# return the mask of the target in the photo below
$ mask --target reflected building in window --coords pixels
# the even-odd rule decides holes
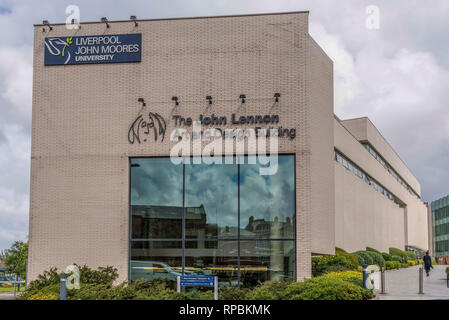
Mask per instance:
[[[241,165],[196,165],[182,164],[180,169],[174,167],[169,158],[136,158],[131,160],[131,237],[130,280],[142,278],[149,280],[162,279],[175,280],[177,275],[219,275],[221,286],[254,286],[260,281],[279,279],[295,279],[295,227],[293,222],[295,214],[294,169],[294,155],[280,155],[279,160],[279,169],[276,174],[267,178],[259,178],[258,166],[248,167]],[[208,183],[211,177],[215,178],[216,184]],[[166,197],[167,192],[173,196]]]

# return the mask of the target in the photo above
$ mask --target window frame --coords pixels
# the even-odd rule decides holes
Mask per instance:
[[[238,221],[237,225],[238,233],[237,238],[222,239],[220,238],[213,239],[203,238],[194,239],[196,241],[214,242],[223,241],[236,241],[238,246],[238,288],[241,288],[241,277],[240,262],[241,254],[240,245],[242,241],[293,241],[294,247],[293,278],[295,282],[297,275],[297,210],[296,155],[295,153],[279,153],[278,156],[293,156],[293,193],[294,199],[293,232],[293,238],[257,238],[249,239],[247,238],[241,239],[240,234],[241,223],[240,218],[240,205],[241,173],[240,168],[242,164],[237,161],[237,157],[242,157],[246,158],[251,155],[247,154],[241,155],[233,155],[233,165],[237,166],[237,184],[238,192],[237,199],[238,203],[237,208],[237,217]],[[128,159],[128,265],[128,282],[131,282],[131,269],[130,267],[132,255],[132,242],[177,241],[182,241],[182,273],[184,276],[185,262],[185,243],[193,239],[186,239],[185,230],[185,222],[186,176],[186,162],[182,162],[182,177],[182,238],[146,238],[140,239],[132,238],[132,208],[131,199],[132,183],[131,179],[132,173],[132,159],[150,159],[161,158],[170,159],[170,156],[129,156]],[[192,165],[192,159],[195,156],[189,156],[190,161],[188,165]],[[223,160],[221,165],[227,165]]]

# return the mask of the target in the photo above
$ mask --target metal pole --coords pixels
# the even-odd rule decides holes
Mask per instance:
[[[421,266],[419,269],[419,294],[424,294],[423,289],[423,269]]]
[[[387,293],[385,291],[385,270],[383,267],[381,270],[381,292],[379,293],[383,294]]]
[[[218,277],[216,276],[214,276],[214,300],[218,300]]]
[[[60,277],[60,300],[66,300],[67,293],[66,288],[66,274],[64,273],[62,273]]]
[[[16,273],[15,277],[14,286],[14,298],[16,298],[16,289],[18,278]]]
[[[368,273],[367,269],[368,265],[366,264],[364,264],[362,265],[363,269],[363,285],[365,289],[369,289],[368,282],[367,284],[368,280]]]
[[[26,290],[28,286],[27,287],[28,283],[28,259],[26,259],[26,264],[25,279],[25,290]]]

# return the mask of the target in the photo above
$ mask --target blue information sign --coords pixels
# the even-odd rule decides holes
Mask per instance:
[[[180,285],[185,287],[188,286],[200,286],[213,287],[215,283],[214,276],[181,276],[180,279]]]
[[[140,62],[142,49],[141,44],[141,34],[116,34],[114,35],[69,36],[67,37],[49,37],[45,38],[45,46],[44,62],[46,66],[53,65],[91,64],[129,62]]]

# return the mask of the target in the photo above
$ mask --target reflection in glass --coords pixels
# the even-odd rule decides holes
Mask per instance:
[[[182,272],[182,245],[181,241],[131,241],[130,281],[133,281],[139,279],[144,279],[149,281],[156,280],[176,281],[177,276],[180,276]]]
[[[185,258],[185,275],[197,275],[218,276],[219,280],[219,286],[221,287],[238,286],[238,250],[237,241],[186,241]]]
[[[169,158],[136,158],[131,160],[130,201],[132,218],[131,235],[130,281],[142,278],[149,280],[167,280],[175,282],[177,276],[182,274],[182,258],[184,253],[185,260],[184,271],[186,275],[217,275],[221,287],[238,286],[239,264],[240,258],[240,268],[241,286],[249,287],[257,285],[258,281],[295,278],[295,171],[294,156],[280,155],[278,159],[278,172],[271,176],[260,176],[258,164],[243,164],[193,164],[173,165]],[[182,244],[183,225],[185,226],[184,251]],[[240,182],[240,225],[238,220],[239,214],[239,180]],[[137,239],[148,239],[144,241],[134,241]],[[183,179],[185,187],[183,191]]]
[[[243,241],[240,242],[241,286],[246,287],[253,287],[260,281],[287,279],[295,279],[295,248],[293,240],[263,240]]]
[[[185,188],[186,216],[186,238],[194,239],[227,238],[237,238],[238,215],[238,169],[237,165],[221,165],[192,164],[186,165],[185,172]]]
[[[295,197],[294,164],[294,156],[288,155],[284,155],[278,157],[278,170],[276,174],[263,176],[259,174],[260,164],[248,164],[246,158],[244,163],[240,168],[240,212],[241,238],[259,239],[266,238],[294,238]]]
[[[151,238],[182,238],[182,194],[183,170],[182,165],[174,165],[169,158],[137,158],[131,160],[131,194],[132,226],[132,238],[136,239]]]

